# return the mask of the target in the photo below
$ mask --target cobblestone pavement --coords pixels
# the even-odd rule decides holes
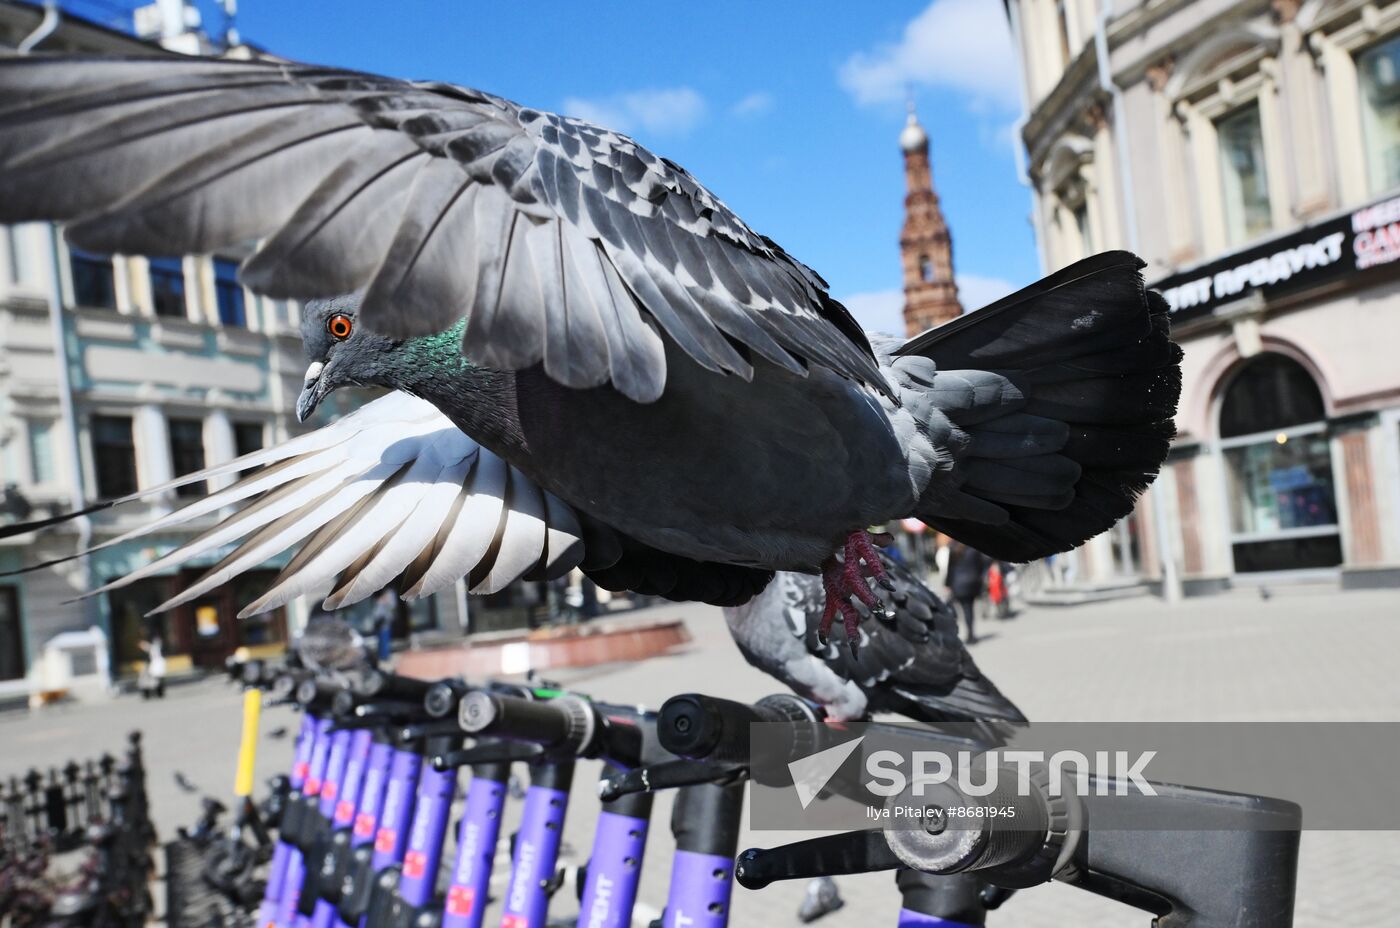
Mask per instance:
[[[1281,588],[1268,600],[1244,592],[1194,600],[1171,608],[1151,599],[1028,611],[1010,622],[985,622],[985,639],[973,650],[980,665],[1033,720],[1400,720],[1400,593],[1339,593],[1314,587]],[[144,729],[155,818],[163,836],[197,816],[200,798],[175,785],[174,769],[206,792],[222,796],[231,791],[239,724],[239,701],[232,689],[210,682],[172,689],[165,702],[143,703],[129,696],[105,705],[52,709],[26,716],[0,717],[0,775],[120,747],[126,729]],[[1313,832],[1303,836],[1296,927],[1393,925],[1394,898],[1400,891],[1400,833]],[[748,700],[775,691],[775,684],[743,663],[731,646],[717,610],[691,605],[658,607],[656,615],[685,617],[695,639],[684,653],[632,664],[560,673],[561,682],[607,700],[655,705],[677,692],[702,691]],[[1149,924],[1142,914],[1064,885],[1053,884],[1019,894],[987,919],[992,928],[1112,928]],[[889,873],[840,878],[846,908],[823,921],[823,925],[894,924],[898,901]],[[733,925],[795,926],[801,885],[779,884],[757,893],[735,889]],[[668,877],[670,799],[664,796],[657,803],[638,909],[639,926],[660,911]],[[566,863],[577,864],[586,856],[597,802],[590,787],[599,765],[580,763],[566,833]],[[287,767],[291,737],[265,742],[258,763],[263,776]],[[803,833],[743,833],[739,846],[771,845],[804,838]],[[263,731],[296,727],[293,713],[277,707],[266,712]],[[565,917],[577,907],[568,889],[557,896],[552,912]]]

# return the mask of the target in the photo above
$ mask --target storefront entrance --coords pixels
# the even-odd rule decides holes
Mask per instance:
[[[1334,567],[1343,563],[1328,434],[1322,394],[1306,368],[1284,355],[1265,353],[1250,360],[1237,372],[1225,390],[1220,412],[1219,432],[1230,507],[1231,546],[1236,573]]]
[[[276,571],[253,571],[189,603],[148,618],[144,614],[197,581],[205,571],[196,569],[170,575],[146,579],[107,593],[112,630],[114,674],[129,677],[144,658],[139,643],[154,633],[161,635],[163,652],[171,673],[194,667],[216,669],[238,648],[286,643],[285,609],[242,620],[236,618],[238,609],[257,598],[272,584]]]

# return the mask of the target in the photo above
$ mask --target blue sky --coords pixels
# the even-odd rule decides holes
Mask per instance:
[[[751,224],[822,274],[868,325],[887,330],[898,323],[900,276],[898,244],[904,182],[897,140],[909,91],[932,138],[935,179],[954,238],[956,268],[970,309],[1039,277],[1026,190],[1016,180],[1010,128],[1019,111],[1016,66],[1001,5],[993,0],[674,4],[491,2],[460,0],[239,0],[238,25],[243,38],[287,57],[407,77],[440,79],[478,87],[536,107],[592,118],[630,133],[653,150],[684,165]]]

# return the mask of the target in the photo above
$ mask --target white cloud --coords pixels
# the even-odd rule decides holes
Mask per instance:
[[[902,289],[890,289],[852,294],[840,300],[868,333],[902,336],[905,330],[903,315],[905,297]],[[966,311],[979,309],[1014,291],[1017,287],[1002,278],[971,274],[958,274],[956,278],[961,303]]]
[[[993,106],[1011,108],[1019,107],[1019,69],[1003,4],[990,0],[935,0],[906,25],[899,41],[852,55],[840,69],[840,84],[862,104],[902,100],[912,86],[942,86],[965,92],[974,108]]]
[[[642,131],[657,135],[682,135],[692,130],[704,119],[707,107],[704,98],[691,87],[654,88],[616,94],[608,97],[592,99],[572,97],[563,100],[562,113],[611,129],[627,133]]]
[[[738,117],[755,117],[763,115],[772,110],[776,102],[773,95],[765,91],[757,91],[747,95],[739,100],[731,108],[731,114]]]
[[[955,276],[959,291],[959,298],[965,310],[970,311],[984,307],[1017,289],[1012,283],[1000,278],[969,274],[960,274]]]
[[[866,331],[870,333],[902,336],[905,328],[903,318],[904,294],[902,288],[853,294],[842,299],[842,302]]]

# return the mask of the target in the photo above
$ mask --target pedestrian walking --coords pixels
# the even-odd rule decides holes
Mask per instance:
[[[165,694],[165,684],[166,664],[163,652],[163,643],[159,633],[152,630],[148,636],[138,644],[146,656],[146,662],[138,680],[138,686],[144,701],[154,697],[163,699]]]
[[[983,594],[986,574],[991,561],[987,556],[961,542],[954,541],[950,547],[947,571],[947,595],[959,605],[966,627],[966,644],[973,644],[977,640],[974,626],[975,620],[976,600]]]
[[[377,658],[380,664],[388,663],[392,653],[392,633],[394,623],[397,617],[398,597],[394,590],[386,588],[376,597],[372,620],[372,631],[377,640]]]

